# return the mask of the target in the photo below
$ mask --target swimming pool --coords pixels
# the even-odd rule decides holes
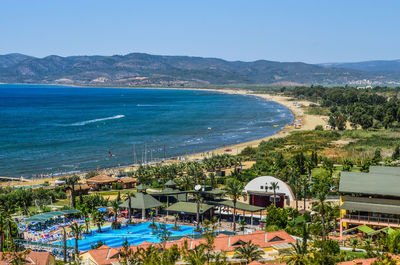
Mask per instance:
[[[83,251],[91,249],[92,244],[95,244],[100,241],[105,242],[106,245],[110,247],[121,247],[127,238],[129,245],[138,245],[145,241],[155,243],[161,242],[153,232],[150,226],[151,222],[143,223],[125,226],[118,230],[112,230],[111,227],[102,228],[102,233],[97,233],[97,231],[93,231],[91,235],[83,235],[82,239],[78,240],[78,247],[80,251]],[[180,230],[172,230],[173,224],[167,224],[166,227],[171,232],[171,236],[177,236],[190,235],[194,233],[193,231],[194,227],[190,226],[179,225]],[[70,238],[67,242],[67,246],[75,247],[75,240]],[[53,244],[62,245],[62,241]],[[159,225],[158,223],[155,224]]]

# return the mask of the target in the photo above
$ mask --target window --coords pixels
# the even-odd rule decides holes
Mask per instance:
[[[263,188],[264,190],[264,186],[260,186],[261,191]]]

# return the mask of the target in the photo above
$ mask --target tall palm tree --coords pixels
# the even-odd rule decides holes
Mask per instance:
[[[245,193],[243,191],[244,186],[243,185],[239,180],[235,179],[228,179],[225,187],[224,188],[226,195],[227,195],[232,199],[233,203],[233,209],[234,207],[233,216],[233,231],[236,231],[236,207],[237,201],[240,197],[244,197],[245,195]]]
[[[3,252],[4,242],[6,227],[8,222],[7,217],[4,212],[0,211],[0,252]]]
[[[296,244],[292,244],[291,242],[292,248],[292,250],[284,257],[284,261],[285,259],[287,265],[304,265],[308,264],[308,259],[306,253],[304,253],[303,248],[299,242],[300,241],[296,241]]]
[[[114,200],[112,203],[112,207],[114,214],[114,223],[116,224],[118,220],[117,217],[118,219],[118,212],[120,208],[119,206],[120,202],[118,200]]]
[[[300,179],[300,183],[303,189],[303,209],[306,210],[306,203],[307,193],[309,189],[310,184],[309,183],[309,178],[305,177],[307,176],[302,176]]]
[[[270,187],[269,187],[272,191],[273,189],[273,197],[274,195],[273,200],[274,205],[276,208],[276,190],[280,188],[279,187],[278,182],[272,182]]]
[[[75,186],[78,182],[80,179],[81,178],[77,175],[75,175],[68,177],[62,179],[65,181],[66,185],[70,187],[71,189],[71,193],[72,207],[75,208],[76,206],[75,188]]]
[[[4,216],[4,221],[5,221],[8,233],[7,232],[9,246],[13,246],[14,242],[13,240],[12,229],[12,222],[13,224],[12,214],[15,213],[16,207],[16,206],[13,200],[5,200],[1,206],[0,207],[0,212],[2,212]]]
[[[327,195],[325,192],[318,192],[316,198],[317,196],[317,203],[314,207],[314,211],[315,209],[319,214],[321,219],[322,229],[322,241],[326,241],[326,222],[327,206],[325,202]]]
[[[70,228],[72,233],[75,239],[75,253],[78,254],[79,254],[78,245],[78,241],[81,236],[83,231],[84,231],[84,226],[79,224],[75,222],[70,226]]]
[[[83,206],[82,206],[83,208],[81,210],[82,215],[84,219],[86,229],[85,233],[88,234],[89,234],[89,221],[90,223],[89,215],[89,211],[87,207]]]
[[[102,212],[98,211],[96,211],[93,215],[93,221],[97,226],[98,228],[98,232],[101,233],[102,231],[101,232],[101,227],[105,222],[105,218]]]
[[[131,199],[134,195],[134,193],[129,191],[125,194],[124,195],[124,199],[128,200],[128,218],[130,222],[131,220],[131,214],[132,210],[131,203]]]
[[[264,252],[262,249],[260,249],[258,245],[253,244],[251,240],[246,243],[241,244],[240,246],[235,248],[235,253],[234,258],[240,259],[244,259],[246,260],[246,264],[251,262],[257,260],[261,259]]]
[[[205,245],[199,245],[199,246],[192,250],[187,250],[184,256],[184,260],[190,265],[202,265],[206,264],[207,260],[207,257],[205,249],[206,248]]]

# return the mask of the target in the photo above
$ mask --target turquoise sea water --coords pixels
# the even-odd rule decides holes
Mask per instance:
[[[274,134],[284,126],[292,122],[293,116],[288,109],[274,102],[269,102],[253,96],[234,95],[194,90],[92,88],[34,85],[0,85],[0,176],[22,176],[29,177],[35,174],[42,174],[85,170],[131,164],[140,160],[154,160],[205,151],[259,138]]]
[[[152,222],[139,223],[141,224],[130,225],[122,228],[118,230],[111,230],[110,227],[103,230],[101,234],[94,231],[92,234],[87,236],[83,235],[83,238],[78,241],[78,247],[80,251],[90,250],[93,243],[93,245],[100,241],[105,242],[106,245],[110,247],[118,247],[122,246],[126,239],[130,245],[138,245],[145,241],[153,243],[157,243],[161,242],[160,240],[149,226]],[[190,226],[185,226],[181,225],[179,230],[172,230],[173,224],[167,224],[166,227],[171,232],[171,236],[175,236],[192,235],[194,227]],[[67,246],[75,247],[75,240],[70,238],[67,242]],[[54,244],[60,245],[63,242],[58,242]]]

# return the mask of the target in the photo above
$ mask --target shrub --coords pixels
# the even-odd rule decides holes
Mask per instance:
[[[324,129],[322,125],[317,125],[316,127],[315,125],[315,130],[318,131],[323,131]]]

